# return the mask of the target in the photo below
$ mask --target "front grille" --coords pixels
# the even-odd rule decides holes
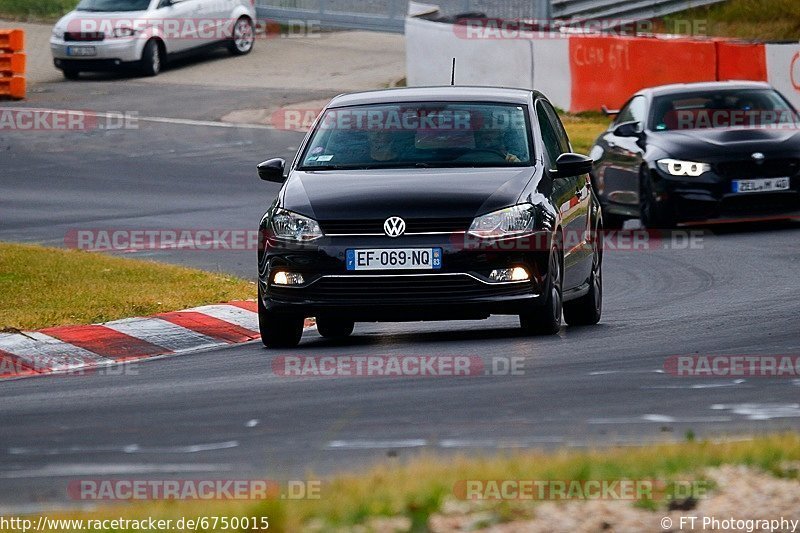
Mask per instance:
[[[472,222],[472,218],[451,218],[449,219],[405,219],[406,227],[405,233],[448,233],[463,232],[469,229]],[[386,219],[378,220],[331,220],[319,222],[322,230],[325,234],[384,234],[383,226]]]
[[[729,196],[725,197],[722,202],[722,213],[725,214],[742,216],[751,215],[765,215],[786,213],[800,210],[800,195],[788,191],[781,193],[758,193]]]
[[[362,303],[389,304],[409,302],[441,302],[490,297],[532,294],[531,283],[500,284],[494,285],[483,283],[467,275],[450,275],[435,274],[415,276],[356,276],[324,277],[304,288],[288,288],[269,286],[268,295],[273,298],[292,301],[310,301],[326,303]]]
[[[796,175],[800,169],[800,160],[796,159],[776,159],[772,160],[767,160],[760,164],[758,164],[751,160],[733,161],[725,162],[716,164],[715,169],[718,175],[728,178],[735,179],[782,177],[792,177]]]
[[[64,37],[65,41],[79,42],[86,41],[103,41],[105,37],[104,32],[65,32]]]

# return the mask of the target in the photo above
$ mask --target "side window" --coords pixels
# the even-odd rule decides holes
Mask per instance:
[[[545,149],[544,157],[547,168],[554,169],[557,158],[563,153],[570,151],[568,138],[555,112],[550,105],[540,100],[536,105],[537,118],[540,128]]]
[[[644,126],[646,115],[646,102],[644,96],[636,96],[629,101],[622,109],[613,123],[614,126],[627,122],[639,122],[642,127]]]

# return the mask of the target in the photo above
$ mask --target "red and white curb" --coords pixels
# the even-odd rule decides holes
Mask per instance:
[[[16,378],[55,373],[65,373],[170,355],[190,352],[227,345],[248,342],[259,338],[257,303],[253,301],[235,301],[227,304],[209,305],[147,317],[123,319],[102,324],[54,327],[34,332],[8,333],[0,334],[0,379]]]

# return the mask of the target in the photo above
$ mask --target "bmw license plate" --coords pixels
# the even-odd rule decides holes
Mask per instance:
[[[737,193],[762,192],[788,190],[790,187],[790,177],[779,177],[776,178],[737,180],[732,181],[732,192]]]
[[[429,270],[439,270],[442,266],[442,248],[398,248],[396,249],[347,249],[347,271],[368,270],[402,270],[406,269]]]
[[[97,55],[96,46],[68,46],[66,51],[68,56],[81,56],[79,57],[95,56]]]

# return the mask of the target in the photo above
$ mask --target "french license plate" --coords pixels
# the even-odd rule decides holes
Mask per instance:
[[[732,180],[732,192],[737,193],[764,192],[786,190],[790,188],[790,177],[780,177],[776,178],[755,179],[741,180]]]
[[[92,56],[96,56],[97,52],[95,46],[67,46],[67,56],[79,56],[83,57]]]
[[[442,248],[397,248],[395,249],[347,249],[347,271],[368,270],[401,270],[405,269],[434,270],[442,269]]]

